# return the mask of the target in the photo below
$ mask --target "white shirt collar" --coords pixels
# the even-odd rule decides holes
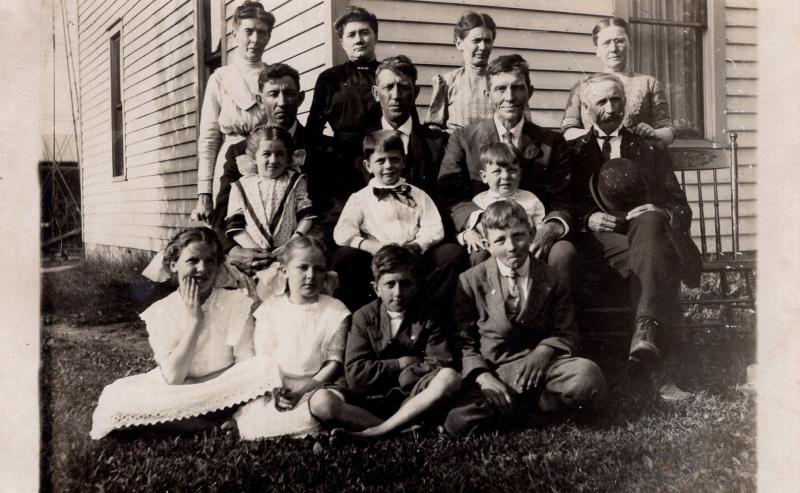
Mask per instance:
[[[387,313],[391,319],[402,319],[404,316],[404,312],[397,312],[386,309]]]
[[[512,133],[514,141],[514,145],[518,146],[523,127],[525,120],[524,115],[520,120],[510,131]],[[493,117],[496,128],[501,141],[503,141],[505,134],[509,131],[504,127],[502,122],[496,112]]]
[[[382,116],[381,118],[382,128],[385,130],[395,130],[408,137],[412,131],[413,126],[413,122],[411,117],[409,116],[405,122],[396,129]]]
[[[607,134],[600,129],[597,125],[598,124],[593,124],[595,131],[598,136],[605,136],[618,137],[621,129],[622,125],[621,125],[611,132],[612,133]]]
[[[487,197],[491,200],[515,200],[518,194],[518,190],[506,196],[501,195],[496,192],[490,189],[486,191]]]
[[[401,185],[406,183],[405,178],[400,178],[395,184],[387,186],[381,183],[374,177],[369,181],[368,186],[374,188],[395,188]]]
[[[521,266],[516,269],[517,277],[520,278],[527,277],[529,274],[529,269],[530,259],[528,256],[522,266]],[[511,269],[497,259],[495,259],[499,268],[501,276],[506,277],[510,277]]]

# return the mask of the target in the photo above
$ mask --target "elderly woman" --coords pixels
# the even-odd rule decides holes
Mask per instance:
[[[496,34],[496,24],[488,14],[468,11],[462,14],[454,29],[454,40],[456,49],[461,53],[464,65],[457,69],[442,75],[436,74],[433,78],[433,91],[430,107],[425,121],[427,125],[439,127],[450,133],[459,128],[468,126],[484,119],[492,117],[495,109],[488,97],[488,83],[485,72],[492,50]]]
[[[667,98],[661,83],[654,77],[637,73],[627,70],[628,57],[631,46],[629,25],[625,20],[615,17],[598,22],[592,32],[597,57],[601,59],[605,66],[605,72],[612,73],[622,81],[625,89],[626,105],[623,125],[638,135],[657,137],[668,145],[673,142],[674,137]],[[586,133],[591,127],[591,119],[581,104],[581,87],[584,81],[580,81],[572,89],[561,125],[561,129],[567,140],[574,139]]]
[[[264,119],[264,112],[257,100],[259,73],[265,65],[261,60],[275,23],[275,17],[258,2],[246,0],[242,5],[236,8],[233,19],[233,35],[238,44],[229,64],[216,70],[208,79],[202,108],[197,146],[198,164],[198,201],[192,218],[208,221],[213,210],[212,197],[216,197],[228,147],[244,139],[253,128]]]

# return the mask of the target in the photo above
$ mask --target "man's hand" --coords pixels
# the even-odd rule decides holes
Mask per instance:
[[[422,358],[415,356],[401,356],[398,360],[400,367],[403,369],[414,364],[422,362]]]
[[[591,231],[600,232],[613,232],[625,224],[624,220],[615,216],[598,211],[592,214],[587,222],[587,226]]]
[[[515,384],[521,393],[538,387],[544,383],[544,379],[547,367],[551,361],[554,350],[552,347],[544,345],[538,345],[531,353],[524,358],[524,363],[515,378]]]
[[[646,212],[659,212],[665,215],[668,221],[670,219],[669,215],[665,209],[656,206],[652,204],[645,204],[636,207],[627,213],[626,220],[630,221],[642,214]]]
[[[192,211],[190,216],[193,221],[202,221],[208,223],[210,223],[213,206],[211,195],[207,193],[198,194],[198,200],[195,209]]]
[[[235,246],[228,252],[227,257],[232,265],[249,274],[268,266],[274,259],[274,255],[264,250],[256,249],[247,249],[240,246]]]
[[[478,252],[485,249],[483,238],[479,232],[474,229],[468,229],[462,234],[464,244],[467,248],[467,254]]]
[[[634,134],[639,136],[646,137],[656,137],[656,133],[654,128],[647,123],[641,122],[631,129]]]
[[[531,251],[537,259],[545,261],[552,246],[564,233],[564,226],[558,221],[548,221],[539,228],[531,245]]]
[[[477,376],[475,380],[489,404],[498,410],[502,413],[507,413],[512,411],[512,397],[508,387],[500,380],[496,376],[489,372],[484,372]]]

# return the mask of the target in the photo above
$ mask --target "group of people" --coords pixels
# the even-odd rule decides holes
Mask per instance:
[[[627,282],[635,315],[630,346],[631,392],[671,399],[690,398],[664,372],[675,296],[679,282],[697,283],[699,255],[688,233],[692,213],[673,172],[666,148],[673,138],[665,95],[658,80],[626,70],[630,38],[626,21],[616,18],[600,21],[592,32],[597,54],[608,70],[584,78],[572,89],[560,133],[543,129],[530,120],[529,101],[534,93],[527,62],[517,54],[490,58],[497,31],[491,16],[466,11],[454,29],[455,46],[463,55],[464,67],[434,78],[432,105],[424,122],[416,114],[417,68],[404,54],[377,60],[378,19],[362,7],[348,7],[334,25],[349,61],[319,74],[305,127],[296,120],[304,96],[297,71],[284,63],[266,65],[260,61],[276,19],[257,2],[245,1],[234,13],[235,58],[210,77],[202,109],[198,147],[198,203],[192,217],[211,225],[182,230],[157,259],[157,270],[177,281],[178,290],[142,312],[158,369],[118,380],[104,389],[93,417],[92,437],[99,438],[113,430],[143,426],[188,429],[209,426],[237,427],[243,439],[305,434],[326,428],[345,435],[380,436],[425,422],[458,437],[510,415],[597,410],[608,393],[604,376],[597,364],[580,356],[575,306],[585,306],[614,279]]]

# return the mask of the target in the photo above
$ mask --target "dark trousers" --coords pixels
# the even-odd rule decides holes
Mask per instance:
[[[630,221],[626,234],[607,232],[589,232],[576,234],[568,241],[561,240],[552,246],[547,262],[556,268],[569,283],[576,306],[591,305],[594,298],[603,296],[603,292],[607,290],[608,283],[621,276],[627,280],[636,317],[653,317],[664,325],[670,325],[680,274],[680,269],[674,248],[668,237],[669,225],[664,215],[656,212],[647,212]]]
[[[524,391],[515,384],[516,378],[525,360],[521,358],[498,366],[493,373],[510,388],[513,398],[513,412],[518,415],[529,413],[551,413],[570,410],[596,410],[605,402],[607,394],[607,385],[601,369],[593,362],[587,359],[578,357],[561,356],[554,359],[547,368],[543,384],[538,388]],[[444,425],[446,431],[452,436],[462,436],[478,426],[500,418],[500,412],[490,405],[476,383],[472,382],[463,387],[459,398],[447,415]]]
[[[440,243],[427,250],[423,255],[421,261],[423,279],[417,292],[433,307],[449,307],[452,303],[459,274],[467,268],[468,260],[465,250],[457,244],[449,243]],[[339,289],[336,296],[353,312],[376,298],[376,294],[371,285],[372,278],[371,267],[372,255],[365,251],[346,246],[338,248],[334,254],[331,267],[339,275]]]

